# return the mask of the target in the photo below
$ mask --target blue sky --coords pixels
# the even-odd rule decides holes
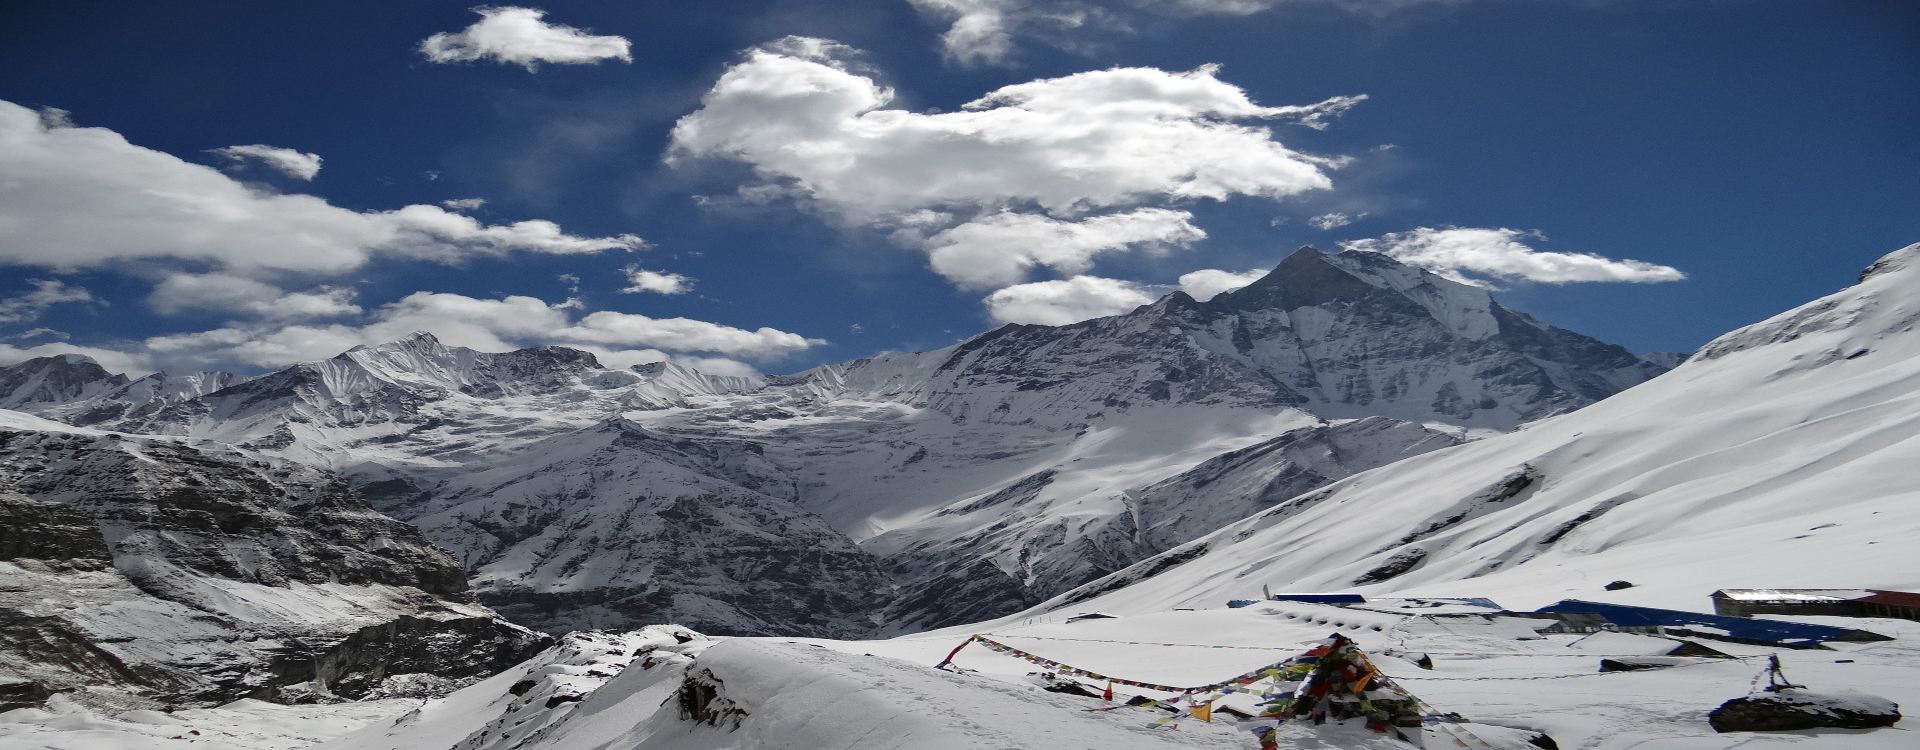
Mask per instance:
[[[1366,0],[1190,0],[1162,3],[1001,0],[875,0],[871,2],[544,3],[487,17],[521,25],[472,31],[483,18],[464,3],[64,3],[12,9],[0,37],[0,248],[0,360],[74,349],[118,368],[271,367],[422,327],[483,349],[556,342],[595,350],[617,365],[671,356],[718,370],[790,371],[885,350],[933,348],[1004,322],[1058,322],[1121,309],[1217,270],[1214,280],[1268,266],[1302,243],[1336,251],[1346,241],[1500,288],[1501,299],[1550,322],[1642,351],[1689,350],[1723,332],[1846,285],[1872,258],[1920,239],[1920,6],[1905,2]]]

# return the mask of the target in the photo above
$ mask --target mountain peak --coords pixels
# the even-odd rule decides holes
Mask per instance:
[[[391,341],[370,346],[357,346],[347,351],[367,349],[390,351],[399,350],[408,350],[412,351],[429,350],[436,348],[444,348],[444,344],[432,333],[423,330],[417,330],[405,336]]]
[[[1884,256],[1864,270],[1861,276],[1862,281],[1887,273],[1899,272],[1909,268],[1920,266],[1920,243],[1914,243]]]
[[[1216,309],[1225,310],[1278,309],[1287,310],[1320,305],[1339,300],[1353,301],[1377,294],[1378,288],[1330,261],[1328,255],[1310,246],[1302,246],[1286,257],[1267,275],[1242,288],[1223,293],[1213,298],[1208,304]]]
[[[1283,259],[1279,267],[1283,267],[1290,262],[1323,259],[1326,253],[1310,245],[1301,245]]]

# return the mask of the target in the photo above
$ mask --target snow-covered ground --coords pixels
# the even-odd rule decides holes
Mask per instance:
[[[1883,258],[1857,286],[1721,338],[1675,371],[1589,408],[1505,435],[1417,456],[1298,497],[1016,616],[890,640],[707,639],[673,628],[574,637],[529,662],[439,700],[358,704],[370,713],[346,715],[339,706],[266,708],[244,703],[198,719],[233,738],[255,733],[259,747],[321,746],[327,750],[503,750],[835,748],[1073,748],[1254,747],[1253,736],[1226,715],[1161,722],[1169,713],[1042,689],[1037,664],[971,644],[957,655],[960,673],[932,667],[973,634],[1079,669],[1162,685],[1207,685],[1280,661],[1337,631],[1352,638],[1386,674],[1438,713],[1457,713],[1471,723],[1433,723],[1421,731],[1424,747],[1523,748],[1532,732],[1546,732],[1560,747],[1596,750],[1724,750],[1765,747],[1889,750],[1916,746],[1910,721],[1887,729],[1716,734],[1706,721],[1712,708],[1755,689],[1771,649],[1701,640],[1727,658],[1666,657],[1680,642],[1646,634],[1542,634],[1540,621],[1434,609],[1267,603],[1223,609],[1227,599],[1256,597],[1263,585],[1292,590],[1362,589],[1370,596],[1486,596],[1520,609],[1570,597],[1706,611],[1709,592],[1726,586],[1920,588],[1912,539],[1920,530],[1920,492],[1910,480],[1920,443],[1920,244]],[[1920,622],[1814,618],[1893,636],[1894,640],[1779,653],[1788,678],[1818,693],[1856,692],[1920,706]],[[0,715],[0,748],[197,747],[186,730],[162,737],[149,713],[103,718],[72,711],[23,710]],[[1283,724],[1280,747],[1339,748],[1406,747],[1358,726]],[[1666,668],[1600,673],[1601,658],[1666,659]],[[1216,708],[1249,708],[1249,695],[1223,695]],[[1121,616],[1066,623],[1072,615],[1096,610]],[[1166,699],[1173,694],[1122,687],[1117,692]],[[1637,585],[1604,591],[1615,578]]]
[[[1248,728],[1223,712],[1210,723],[1184,717],[1170,727],[1151,727],[1166,712],[1104,700],[1044,691],[1033,664],[974,645],[959,652],[957,673],[932,668],[966,635],[924,635],[881,641],[747,638],[708,640],[669,627],[627,634],[583,634],[514,669],[442,699],[283,707],[248,701],[213,710],[129,714],[109,720],[74,709],[0,714],[0,749],[307,747],[329,750],[526,750],[824,748],[1256,748]],[[1525,748],[1524,738],[1543,731],[1563,748],[1712,750],[1779,746],[1875,750],[1913,747],[1910,728],[1717,734],[1706,723],[1709,710],[1750,690],[1770,649],[1700,640],[1734,659],[1680,659],[1680,665],[1658,670],[1600,673],[1600,659],[1666,653],[1679,643],[1663,637],[1622,633],[1542,635],[1519,619],[1451,618],[1363,611],[1321,605],[1269,603],[1238,609],[1168,611],[1102,620],[1002,625],[990,637],[1041,657],[1114,676],[1172,685],[1207,684],[1283,660],[1337,630],[1368,650],[1379,668],[1435,711],[1459,713],[1470,723],[1431,725],[1421,733],[1424,747]],[[1883,620],[1827,620],[1895,635],[1897,641],[1780,653],[1788,677],[1819,692],[1857,691],[1920,706],[1920,623]],[[1407,748],[1408,744],[1369,732],[1356,724],[1315,726],[1297,722],[1282,725],[1281,748]],[[690,678],[715,690],[703,709],[721,716],[718,727],[684,717],[678,693]],[[1252,698],[1236,693],[1214,703],[1215,707],[1252,708]],[[1172,695],[1120,686],[1115,697]],[[1419,654],[1432,658],[1431,671],[1411,663]]]

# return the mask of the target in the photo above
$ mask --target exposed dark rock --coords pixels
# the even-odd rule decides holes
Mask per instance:
[[[1362,585],[1383,582],[1399,576],[1413,569],[1426,560],[1428,552],[1424,549],[1415,547],[1400,551],[1381,564],[1354,579],[1354,585]]]
[[[1773,692],[1761,692],[1727,701],[1709,714],[1709,723],[1717,732],[1786,731],[1822,728],[1847,728],[1862,729],[1892,726],[1902,718],[1897,705],[1883,698],[1856,693],[1818,693],[1791,688]]]
[[[67,562],[72,565],[101,568],[111,563],[111,555],[101,531],[87,513],[65,506],[41,502],[10,492],[0,491],[0,559],[29,559]]]
[[[202,706],[246,697],[324,701],[365,695],[391,676],[426,672],[448,681],[491,674],[537,650],[546,639],[468,604],[464,570],[412,527],[375,512],[336,479],[317,470],[270,464],[232,453],[200,450],[175,440],[103,434],[0,431],[0,483],[21,494],[0,494],[0,555],[11,572],[0,591],[0,655],[45,692],[114,686],[158,703]]]
[[[1632,588],[1636,585],[1624,580],[1616,580],[1605,584],[1604,589],[1608,591],[1614,591]]]
[[[723,683],[708,669],[692,669],[686,674],[675,694],[675,699],[680,709],[680,717],[685,720],[736,729],[749,714],[742,708],[724,696]]]

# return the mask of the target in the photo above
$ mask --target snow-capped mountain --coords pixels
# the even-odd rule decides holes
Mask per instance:
[[[54,406],[80,401],[114,388],[126,385],[130,380],[124,375],[110,373],[88,357],[73,353],[35,358],[0,367],[0,409],[17,409]]]
[[[0,409],[22,410],[59,418],[61,422],[82,426],[133,419],[179,402],[191,400],[245,380],[236,374],[214,371],[175,375],[160,371],[135,379],[106,371],[89,357],[70,354],[36,358],[0,367]]]
[[[1699,609],[1715,588],[1852,586],[1908,590],[1920,585],[1910,539],[1920,530],[1920,488],[1910,478],[1920,447],[1920,244],[1891,253],[1868,269],[1858,285],[1720,337],[1669,374],[1578,412],[1529,425],[1521,431],[1415,457],[1301,495],[1042,605],[1040,611],[1070,605],[1119,611],[1224,601],[1271,585],[1274,589],[1392,591],[1405,594],[1491,596],[1512,607],[1534,606],[1569,597]],[[1627,580],[1635,587],[1611,593],[1602,583]]]
[[[426,672],[453,681],[492,673],[544,645],[543,638],[471,603],[464,573],[454,560],[408,525],[373,511],[339,480],[310,467],[262,461],[231,451],[197,449],[175,440],[65,427],[16,412],[0,411],[0,576],[0,681],[24,689],[29,699],[69,690],[104,705],[211,704],[247,697],[367,694],[392,676]]]
[[[777,378],[715,376],[670,363],[609,370],[587,353],[553,346],[494,354],[445,345],[426,332],[179,399],[159,399],[100,425],[236,447],[342,473],[379,509],[418,526],[461,559],[483,600],[551,630],[681,621],[714,632],[843,635],[881,613],[894,629],[940,625],[1014,612],[1235,520],[1261,502],[1435,448],[1589,404],[1662,371],[1622,349],[1543,324],[1501,306],[1485,292],[1369,253],[1326,254],[1304,247],[1255,284],[1202,302],[1178,293],[1126,314],[1064,326],[1007,326],[937,351],[884,355]],[[54,401],[25,409],[67,421],[106,410]],[[750,565],[698,550],[743,549]],[[796,620],[801,600],[822,614]]]
[[[1486,290],[1451,281],[1369,251],[1327,254],[1304,246],[1252,285],[1199,302],[1179,291],[1131,313],[1064,326],[1009,325],[940,351],[879,357],[820,369],[809,377],[824,391],[852,392],[926,406],[959,419],[1070,429],[1135,407],[1160,404],[1223,405],[1271,410],[1291,406],[1328,418],[1379,416],[1499,429],[1589,404],[1665,371],[1619,347],[1541,323],[1496,303]]]

